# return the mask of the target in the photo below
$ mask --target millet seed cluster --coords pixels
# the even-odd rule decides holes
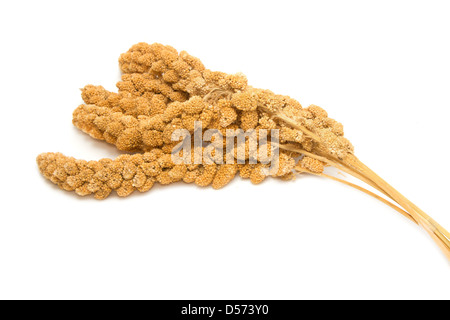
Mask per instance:
[[[183,51],[179,53],[172,47],[159,44],[138,43],[120,57],[119,62],[123,79],[117,83],[118,92],[109,92],[101,86],[88,85],[81,90],[84,103],[73,112],[73,125],[93,137],[113,144],[120,150],[135,153],[122,155],[115,159],[102,159],[98,161],[79,160],[56,153],[43,153],[37,157],[38,166],[43,175],[64,190],[73,191],[82,196],[93,194],[98,199],[104,199],[114,190],[121,197],[127,196],[136,190],[143,192],[148,191],[155,183],[166,184],[182,181],[204,187],[210,185],[216,189],[222,188],[238,174],[243,178],[249,178],[254,185],[262,182],[266,177],[262,169],[269,165],[261,163],[253,164],[248,163],[242,164],[175,164],[171,158],[171,151],[180,142],[170,140],[175,129],[186,129],[193,136],[195,121],[201,121],[203,130],[217,129],[225,136],[226,129],[256,129],[279,129],[280,146],[278,171],[271,175],[288,181],[294,177],[294,166],[299,165],[309,171],[319,173],[323,171],[324,163],[308,156],[299,159],[300,154],[282,146],[288,146],[318,154],[326,153],[342,159],[354,149],[344,136],[342,125],[329,117],[323,109],[314,105],[304,108],[295,100],[287,96],[279,95],[267,90],[253,88],[247,84],[247,78],[242,74],[228,74],[205,69],[200,60]],[[319,144],[295,124],[299,124],[327,143]]]

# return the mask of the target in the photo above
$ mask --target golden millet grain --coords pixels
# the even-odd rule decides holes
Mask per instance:
[[[175,129],[185,129],[193,136],[195,121],[201,121],[203,130],[218,129],[224,136],[229,129],[255,130],[266,129],[280,129],[280,142],[290,144],[307,151],[329,152],[340,157],[353,148],[343,136],[342,125],[329,117],[323,108],[313,105],[305,109],[295,100],[289,97],[275,94],[268,90],[258,89],[248,86],[246,77],[242,73],[230,74],[206,69],[198,58],[193,57],[184,51],[178,52],[172,47],[160,44],[137,43],[119,57],[119,63],[123,76],[117,84],[118,92],[110,92],[101,86],[87,85],[80,91],[84,103],[73,111],[73,125],[94,138],[113,144],[120,150],[137,153],[132,155],[124,154],[114,159],[103,159],[96,161],[79,160],[56,153],[45,153],[38,156],[37,161],[39,169],[45,177],[65,190],[74,191],[81,196],[93,194],[96,199],[104,199],[114,190],[121,197],[127,196],[135,190],[142,192],[148,191],[155,183],[168,184],[180,181],[219,189],[225,186],[238,174],[243,178],[249,178],[255,185],[266,179],[263,169],[269,165],[257,164],[174,164],[170,153],[179,142],[171,139]],[[292,179],[297,154],[280,149],[279,168],[272,176],[285,180]],[[326,148],[317,145],[299,129],[288,125],[275,115],[285,115],[308,128],[327,141]],[[299,165],[314,172],[323,172],[323,162],[304,156]],[[249,138],[243,160],[249,161]],[[228,156],[219,154],[216,160],[226,160]],[[231,159],[239,157],[235,147]],[[194,161],[194,151],[190,157]]]

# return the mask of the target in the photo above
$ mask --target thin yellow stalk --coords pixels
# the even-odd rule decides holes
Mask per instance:
[[[368,179],[356,171],[352,168],[350,168],[344,164],[341,163],[337,160],[333,161],[323,156],[320,156],[299,148],[294,145],[290,144],[279,144],[279,148],[284,150],[291,151],[302,154],[323,162],[327,164],[343,171],[370,185],[387,196],[390,197],[388,194],[379,187],[372,181]]]
[[[390,202],[384,198],[362,187],[345,180],[332,176],[322,173],[316,173],[301,167],[297,166],[295,167],[296,171],[301,172],[307,173],[318,176],[323,177],[334,180],[347,185],[365,193],[389,206],[400,213],[404,216],[409,219],[416,224],[418,224],[418,222],[408,213],[399,207]]]
[[[280,148],[291,151],[300,153],[324,162],[354,176],[372,186],[402,206],[417,223],[422,226],[438,245],[449,260],[450,262],[450,233],[446,230],[430,217],[374,172],[360,161],[357,157],[349,153],[347,157],[342,160],[336,159],[331,155],[317,155],[300,149],[291,145],[280,145]],[[282,113],[277,113],[272,116],[279,119],[288,125],[303,132],[318,143],[326,144],[318,136],[302,126],[303,125],[290,118]]]
[[[414,217],[419,223],[432,237],[441,248],[450,261],[450,236],[447,230],[446,230],[399,192],[354,156],[350,156],[345,161],[354,167],[359,167],[364,174],[366,176],[373,181],[384,190]]]
[[[313,139],[313,140],[320,141],[320,137],[300,124],[294,120],[290,118],[283,113],[281,112],[277,112],[275,113],[266,107],[261,105],[258,105],[259,108],[265,112],[271,115],[272,115],[273,118],[277,118],[294,128],[301,131]]]

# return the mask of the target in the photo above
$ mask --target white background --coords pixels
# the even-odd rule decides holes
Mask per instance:
[[[154,187],[151,191],[123,199],[113,196],[102,202],[58,189],[40,175],[34,159],[39,153],[53,151],[84,159],[115,157],[120,154],[114,147],[89,137],[71,125],[72,111],[82,102],[79,88],[92,83],[113,90],[120,77],[117,58],[136,42],[166,43],[200,58],[209,69],[245,73],[251,85],[294,97],[305,106],[316,103],[344,125],[347,137],[354,143],[357,156],[445,227],[450,228],[449,185],[450,48],[450,3],[446,1],[90,1],[4,1],[0,3],[2,121],[0,243],[0,299],[412,299],[450,299],[450,264],[425,232],[393,210],[362,193],[335,182],[304,175],[292,183],[269,179],[257,187],[239,177],[221,191],[184,184]]]

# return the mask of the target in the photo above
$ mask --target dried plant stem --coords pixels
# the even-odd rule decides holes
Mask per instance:
[[[294,145],[280,145],[280,148],[309,156],[348,173],[373,187],[396,202],[406,210],[411,218],[425,229],[427,232],[438,245],[449,260],[450,262],[450,233],[446,230],[430,217],[374,172],[363,163],[354,155],[349,153],[345,159],[338,159],[332,155],[316,154],[302,150]],[[278,119],[290,126],[303,132],[319,144],[326,146],[325,142],[317,135],[304,128],[301,124],[281,113],[277,113],[272,116]],[[392,203],[388,203],[382,200],[380,200],[392,207],[396,207]],[[361,190],[359,186],[357,189],[367,193],[365,189]],[[342,179],[334,178],[338,181]],[[379,199],[375,194],[375,198]]]
[[[258,104],[258,108],[269,114],[274,118],[278,119],[284,122],[293,128],[301,131],[305,134],[313,139],[313,140],[320,141],[320,137],[297,122],[293,119],[290,118],[284,114],[285,113],[279,112],[275,113],[266,107]]]
[[[287,144],[287,145],[281,144],[278,146],[282,149],[302,154],[326,163],[329,165],[341,170],[370,185],[387,196],[391,199],[395,201],[385,192],[373,182],[355,171],[337,162],[332,161],[324,157],[316,155],[307,151],[295,147],[295,146]],[[408,218],[418,224],[418,223],[410,214],[383,198],[368,190],[350,182],[331,176],[321,173],[315,173],[308,170],[304,168],[297,166],[295,169],[300,172],[310,173],[315,175],[329,178],[340,182],[346,184],[363,192],[377,199],[390,206],[404,215],[406,214]]]
[[[291,151],[305,155],[323,162],[330,166],[332,166],[347,173],[364,182],[376,189],[390,198],[390,197],[385,191],[380,188],[373,182],[351,168],[347,167],[346,165],[341,163],[337,160],[331,160],[323,156],[317,155],[313,153],[300,149],[294,145],[290,144],[279,144],[279,148],[284,150]]]
[[[354,155],[350,155],[345,161],[354,167],[359,169],[363,175],[373,181],[384,190],[398,203],[409,212],[430,235],[441,248],[450,261],[450,235],[447,230],[446,230],[430,217],[394,188],[364,164]]]
[[[301,167],[298,166],[294,168],[299,172],[303,172],[318,176],[323,177],[334,180],[347,185],[360,191],[361,191],[378,200],[389,206],[416,224],[418,224],[418,223],[410,214],[399,207],[390,202],[384,198],[360,186],[339,178],[322,173],[316,173]]]

